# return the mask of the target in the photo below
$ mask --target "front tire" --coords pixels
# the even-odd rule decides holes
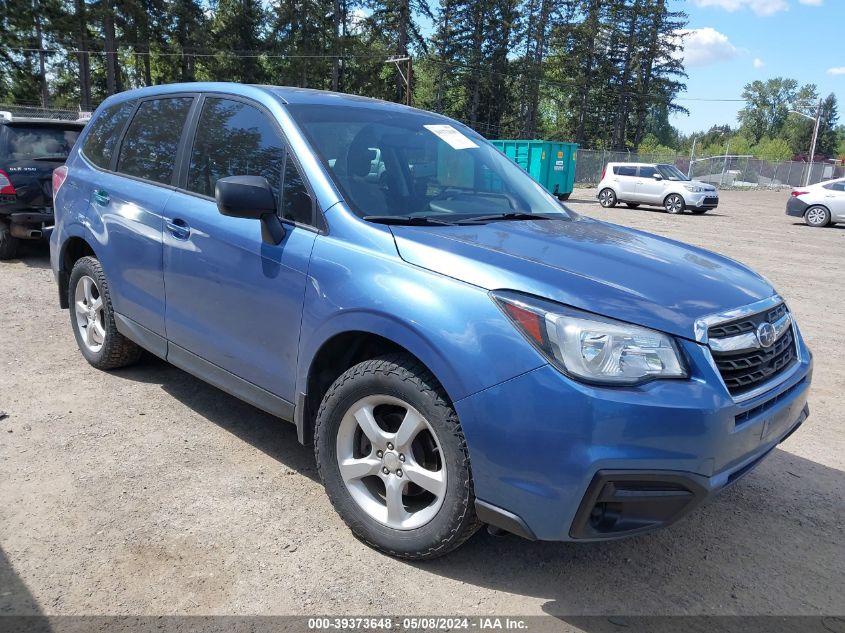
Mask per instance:
[[[600,205],[605,208],[612,208],[616,206],[617,202],[617,197],[614,191],[609,188],[605,188],[600,191],[598,197]]]
[[[131,365],[139,360],[143,352],[141,348],[118,332],[116,327],[113,308],[105,275],[98,260],[93,257],[83,257],[76,262],[71,273],[68,288],[68,300],[72,327],[79,348],[82,354],[91,365],[103,371]]]
[[[325,395],[318,411],[315,429],[315,452],[319,473],[334,508],[357,538],[376,549],[400,558],[419,560],[435,558],[454,550],[467,540],[480,526],[474,510],[474,496],[468,452],[457,415],[437,380],[419,361],[405,354],[391,354],[355,365],[338,378]]]
[[[2,221],[0,221],[0,260],[9,260],[15,258],[18,249],[19,239],[12,236],[11,234],[9,225]]]
[[[671,194],[664,199],[664,207],[667,212],[671,214],[679,214],[683,213],[685,205],[684,199],[678,194]]]
[[[831,217],[829,210],[821,206],[811,206],[806,211],[804,215],[804,220],[807,225],[816,228],[826,227],[829,223],[830,225]]]

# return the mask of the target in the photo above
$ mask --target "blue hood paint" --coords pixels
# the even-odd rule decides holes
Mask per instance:
[[[775,291],[763,278],[739,263],[709,251],[651,234],[583,217],[577,216],[572,220],[502,221],[481,225],[433,227],[392,226],[399,254],[406,262],[488,289],[512,289],[547,298],[574,307],[692,339],[696,318],[748,304],[773,295]]]

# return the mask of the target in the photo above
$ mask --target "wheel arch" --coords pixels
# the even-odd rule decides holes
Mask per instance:
[[[62,242],[57,263],[57,276],[60,307],[67,310],[69,306],[68,297],[68,289],[70,274],[76,262],[83,257],[88,256],[97,257],[96,252],[90,242],[82,235],[76,234],[72,234]]]
[[[466,395],[466,387],[458,374],[444,356],[418,332],[383,316],[369,314],[362,319],[350,314],[344,321],[347,327],[335,327],[301,356],[297,378],[297,398],[295,410],[295,421],[299,440],[303,443],[310,443],[313,438],[313,428],[317,410],[324,395],[333,382],[349,368],[359,363],[385,354],[398,352],[407,354],[423,364],[440,383],[448,399],[452,402]]]

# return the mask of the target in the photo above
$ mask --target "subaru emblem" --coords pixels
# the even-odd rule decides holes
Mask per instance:
[[[758,326],[756,333],[758,341],[763,348],[769,348],[775,343],[775,329],[773,325],[767,321]]]

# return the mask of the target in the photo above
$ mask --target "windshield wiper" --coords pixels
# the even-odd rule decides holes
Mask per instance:
[[[454,223],[426,216],[379,215],[369,215],[362,218],[370,222],[392,225],[427,226],[452,226]]]
[[[460,220],[455,224],[466,224],[481,223],[495,221],[507,221],[512,220],[516,221],[525,220],[544,220],[565,219],[568,217],[562,214],[554,215],[537,214],[522,212],[506,212],[506,213],[483,215],[471,217],[464,220]]]

